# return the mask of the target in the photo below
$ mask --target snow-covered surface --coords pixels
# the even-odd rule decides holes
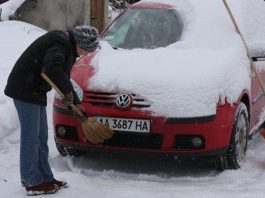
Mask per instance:
[[[232,10],[237,20],[244,37],[248,43],[250,49],[251,49],[253,56],[257,56],[264,55],[264,54],[260,53],[265,51],[265,23],[264,16],[265,4],[263,0],[232,0],[234,1],[229,1],[230,6],[233,8]]]
[[[44,31],[37,27],[22,22],[18,23],[18,22],[7,21],[5,22],[0,22],[0,75],[0,107],[1,105],[0,116],[1,123],[0,128],[0,151],[4,152],[9,149],[10,143],[18,143],[18,136],[16,139],[10,131],[15,131],[18,127],[18,123],[14,108],[13,101],[8,98],[4,95],[4,88],[6,84],[7,78],[15,62],[20,55],[23,51],[33,40],[44,32]]]
[[[25,0],[10,0],[0,5],[0,8],[2,8],[1,20],[8,20],[10,16],[12,16],[15,12]]]
[[[95,58],[93,64],[97,71],[90,82],[90,87],[94,88],[98,88],[109,91],[116,89],[126,90],[140,95],[148,99],[152,104],[149,109],[155,113],[160,115],[176,117],[192,117],[216,114],[216,105],[220,97],[224,102],[225,96],[231,104],[237,100],[243,89],[250,89],[250,70],[249,63],[243,43],[239,35],[236,33],[222,1],[204,0],[205,1],[191,0],[167,0],[163,1],[155,0],[143,0],[143,2],[161,2],[174,5],[176,9],[184,19],[184,32],[181,40],[165,48],[160,48],[152,50],[139,49],[129,50],[115,50],[110,47],[106,43],[102,43],[102,49]]]
[[[190,163],[181,163],[177,160],[173,160],[160,158],[152,158],[126,155],[102,154],[94,154],[79,158],[61,157],[56,150],[52,133],[51,111],[52,98],[49,94],[48,109],[49,129],[50,164],[56,178],[68,181],[70,188],[61,190],[56,195],[47,195],[38,197],[79,198],[122,198],[126,197],[131,198],[169,198],[176,197],[191,198],[195,197],[208,198],[263,198],[265,193],[264,185],[265,179],[265,141],[259,137],[256,141],[256,144],[252,144],[247,155],[247,161],[240,170],[234,171],[227,171],[220,173],[213,170],[204,164],[192,162]],[[36,27],[24,23],[12,21],[14,22],[0,22],[0,41],[1,45],[0,52],[0,121],[0,198],[18,198],[27,197],[24,189],[21,187],[19,175],[19,124],[16,112],[12,103],[12,99],[6,97],[3,93],[7,78],[15,61],[26,47],[36,38],[45,32]]]
[[[229,4],[232,8],[232,10],[235,16],[238,20],[237,20],[241,30],[249,44],[253,42],[257,42],[259,41],[264,43],[265,39],[265,22],[264,18],[265,12],[264,14],[265,5],[264,0],[229,0]]]
[[[49,120],[49,133],[50,161],[52,168],[56,178],[66,180],[71,186],[67,189],[60,190],[57,194],[53,195],[38,196],[38,197],[79,198],[171,198],[179,197],[186,198],[198,197],[203,198],[263,198],[265,194],[265,190],[264,186],[265,180],[265,141],[260,137],[251,142],[247,156],[246,162],[240,170],[235,171],[231,170],[220,173],[213,170],[201,163],[185,163],[179,164],[179,160],[167,160],[160,158],[135,157],[130,155],[96,154],[78,158],[61,157],[58,153],[55,147],[52,135],[51,109],[52,97],[50,92],[47,111]],[[0,198],[18,198],[27,197],[25,191],[20,185],[19,172],[19,136],[20,136],[18,119],[11,99],[5,96],[3,92],[7,78],[15,62],[24,49],[36,38],[45,32],[36,27],[24,23],[12,21],[14,22],[0,22],[0,121]]]

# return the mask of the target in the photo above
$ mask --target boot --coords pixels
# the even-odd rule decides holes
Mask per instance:
[[[58,191],[59,187],[59,186],[53,183],[49,183],[45,182],[43,183],[41,183],[41,184],[29,187],[27,187],[25,188],[27,192],[28,197],[29,196],[32,196],[46,194],[52,194]]]
[[[67,188],[68,186],[67,182],[63,181],[60,181],[55,179],[50,182],[48,183],[53,184],[54,184],[58,186],[60,188]]]

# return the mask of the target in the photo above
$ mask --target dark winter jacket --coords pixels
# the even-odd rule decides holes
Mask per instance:
[[[74,104],[81,103],[73,89],[70,79],[70,71],[77,57],[76,44],[73,37],[72,32],[55,31],[51,31],[40,37],[27,48],[17,61],[8,79],[7,85],[5,89],[5,94],[12,98],[26,102],[47,106],[47,98],[46,93],[51,90],[51,86],[40,76],[41,72],[44,72],[64,94],[68,93],[72,91],[74,95]]]

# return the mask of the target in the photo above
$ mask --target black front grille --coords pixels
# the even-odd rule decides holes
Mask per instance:
[[[84,100],[86,102],[88,102],[95,106],[110,107],[116,107],[116,99],[119,95],[119,93],[111,92],[92,91],[86,91],[84,97],[85,95]],[[143,98],[134,94],[130,94],[130,97],[131,95],[133,101],[132,103],[132,107],[137,108],[143,108],[150,107],[150,104]]]
[[[163,139],[162,135],[158,134],[146,134],[127,132],[118,132],[117,130],[113,136],[113,137],[105,142],[104,145],[118,146],[120,147],[139,148],[144,148],[157,149],[161,148],[163,140]]]

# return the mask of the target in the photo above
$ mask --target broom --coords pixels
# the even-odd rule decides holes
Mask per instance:
[[[81,125],[85,135],[88,141],[94,144],[97,144],[102,143],[106,140],[112,137],[114,133],[113,132],[110,128],[101,123],[96,121],[93,117],[89,117],[89,118],[82,113],[74,104],[70,104],[70,106],[75,113],[79,116],[83,118],[81,122]],[[41,72],[41,76],[46,80],[48,84],[50,84],[55,91],[63,98],[65,97],[64,95],[58,87],[50,80],[46,74],[42,73]]]

